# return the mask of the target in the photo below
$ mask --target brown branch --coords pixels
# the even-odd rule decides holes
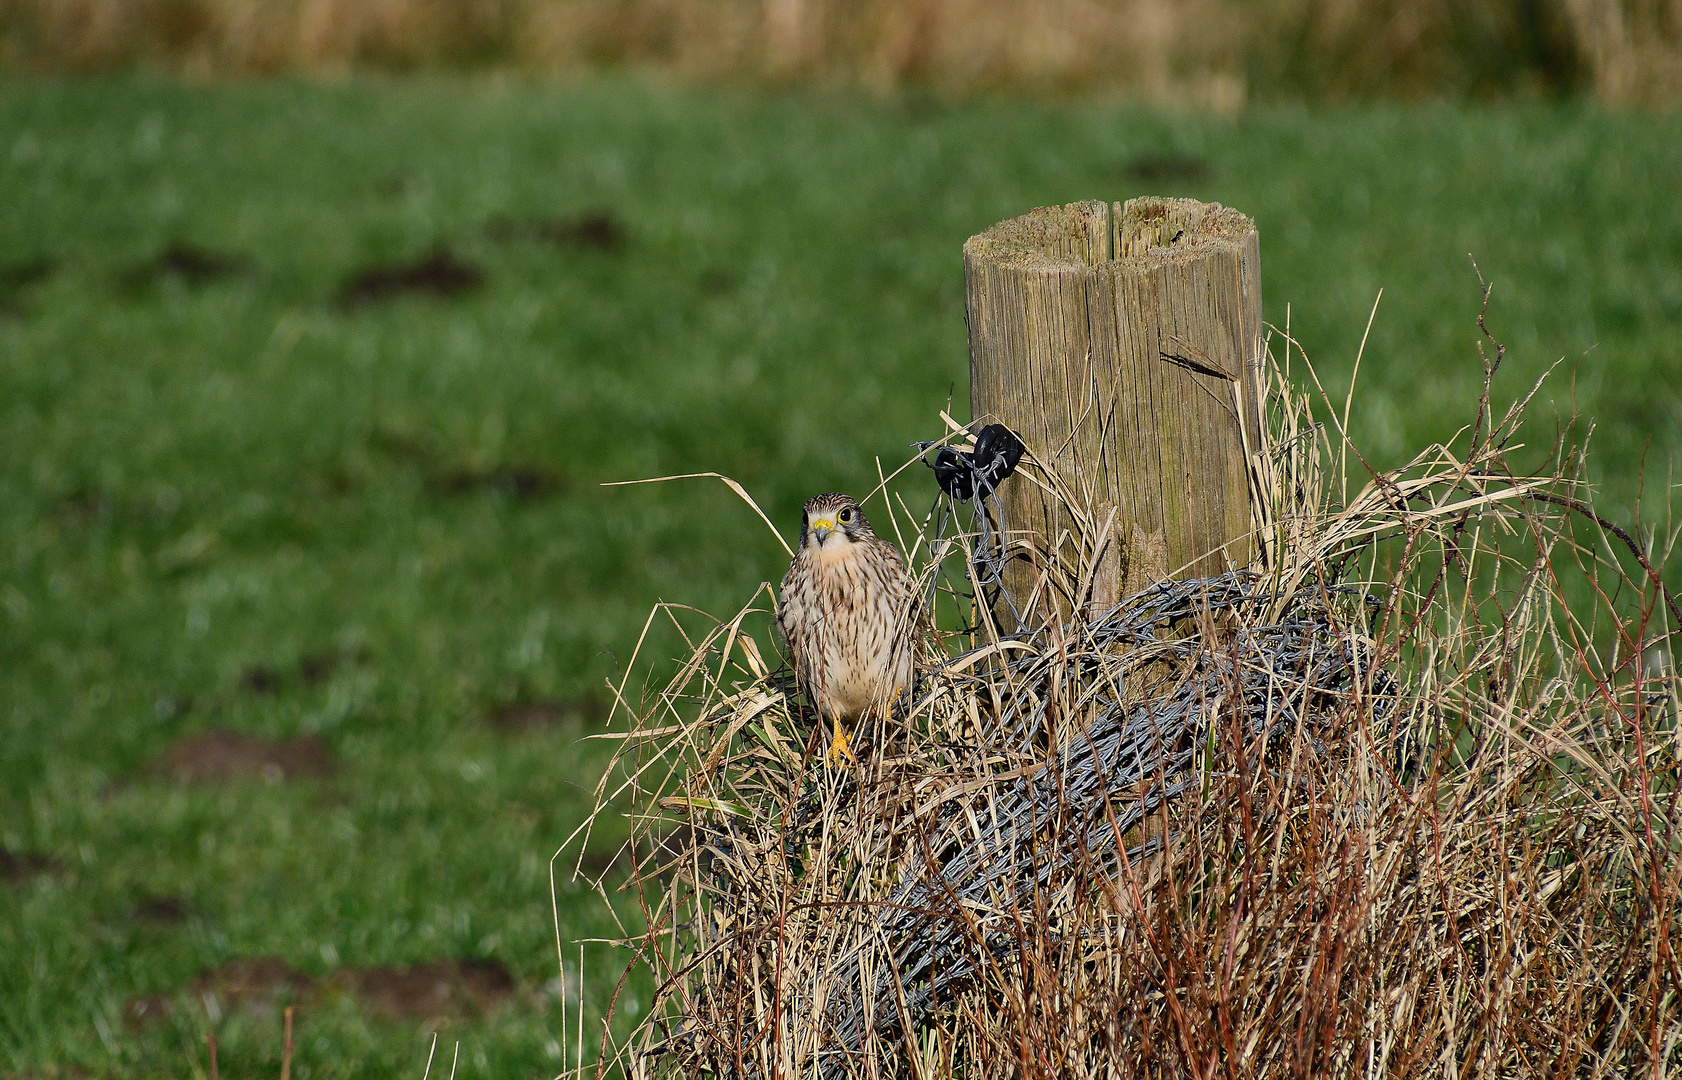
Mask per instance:
[[[1642,552],[1638,542],[1625,530],[1598,514],[1586,504],[1570,497],[1549,493],[1535,492],[1528,496],[1533,499],[1562,507],[1580,514],[1592,520],[1624,543],[1660,593],[1675,620],[1676,629],[1671,633],[1682,631],[1682,611],[1660,576]]]

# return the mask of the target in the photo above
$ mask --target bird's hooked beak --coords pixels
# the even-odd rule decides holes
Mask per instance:
[[[835,530],[833,520],[820,518],[812,522],[811,527],[816,537],[817,544],[821,546]]]

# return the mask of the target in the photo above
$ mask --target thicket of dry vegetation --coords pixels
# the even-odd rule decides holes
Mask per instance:
[[[1543,470],[1516,470],[1526,396],[1506,411],[1489,405],[1500,349],[1488,343],[1485,390],[1458,437],[1391,473],[1371,474],[1342,430],[1348,403],[1302,398],[1272,369],[1270,436],[1251,458],[1263,563],[1210,579],[1161,583],[1106,610],[1092,610],[1092,575],[1109,530],[1064,489],[1075,530],[1042,565],[1026,632],[1002,633],[963,593],[987,575],[986,540],[880,500],[874,513],[901,535],[930,588],[977,624],[934,635],[925,649],[926,677],[907,711],[861,735],[860,765],[824,767],[825,740],[764,638],[764,603],[704,625],[687,609],[664,609],[693,640],[691,659],[661,694],[622,703],[619,764],[601,791],[601,814],[633,808],[633,891],[647,920],[626,934],[659,990],[630,1040],[604,1050],[635,1078],[1321,1077],[1669,1076],[1682,1062],[1682,806],[1682,742],[1671,646],[1679,615],[1658,574],[1675,534],[1618,532],[1594,517],[1564,434]],[[1010,483],[1057,483],[1029,463]]]
[[[554,73],[630,63],[696,77],[782,80],[808,78],[880,86],[920,84],[957,92],[996,86],[1116,90],[1179,103],[1231,108],[1262,94],[1450,96],[1542,89],[1591,92],[1610,104],[1671,102],[1682,96],[1682,0],[1086,0],[706,0],[0,0],[0,59],[12,70],[85,70],[141,64],[200,75],[443,64],[506,65]]]

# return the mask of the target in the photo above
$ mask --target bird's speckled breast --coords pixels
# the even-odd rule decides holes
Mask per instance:
[[[872,710],[887,707],[897,690],[909,690],[912,657],[908,639],[908,592],[902,560],[885,542],[874,538],[865,542],[818,550],[802,549],[785,579],[779,613],[799,681],[822,713],[831,718],[854,719]]]

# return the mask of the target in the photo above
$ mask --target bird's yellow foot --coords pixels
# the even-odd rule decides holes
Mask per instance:
[[[855,756],[849,745],[849,739],[843,730],[838,725],[826,759],[830,767],[836,767],[843,758],[850,762],[856,762]]]

